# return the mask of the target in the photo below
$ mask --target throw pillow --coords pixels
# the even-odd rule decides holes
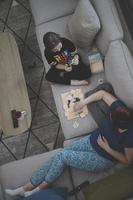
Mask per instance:
[[[133,171],[132,167],[130,168],[122,169],[115,172],[114,174],[107,177],[101,180],[91,184],[87,188],[83,189],[83,192],[85,196],[86,200],[123,200],[128,199],[128,198],[133,196]]]
[[[79,0],[76,9],[74,13],[70,19],[68,23],[69,32],[70,32],[72,39],[79,48],[88,49],[89,49],[96,35],[100,29],[100,21],[92,5],[89,0]]]
[[[33,194],[27,197],[18,199],[19,200],[65,200],[67,196],[67,188],[55,188],[53,189],[52,188],[48,189],[40,190],[40,191]]]

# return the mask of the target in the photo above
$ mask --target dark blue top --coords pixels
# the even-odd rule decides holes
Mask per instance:
[[[113,128],[112,121],[110,118],[110,113],[115,109],[118,107],[125,106],[125,105],[122,101],[118,100],[116,100],[116,101],[112,103],[108,110],[107,115],[108,116],[104,119],[102,125],[101,123],[102,134],[107,140],[111,148],[120,152],[124,152],[124,148],[133,147],[133,128],[130,128],[124,132],[120,133],[116,130]],[[116,161],[117,160],[110,155],[103,149],[98,145],[97,141],[98,137],[101,132],[99,128],[95,130],[91,133],[90,140],[91,144],[98,154],[112,161]]]

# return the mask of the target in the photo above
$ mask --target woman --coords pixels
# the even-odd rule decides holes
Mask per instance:
[[[90,71],[89,66],[87,66],[82,62],[81,58],[77,52],[77,50],[74,45],[71,41],[65,38],[60,37],[59,35],[53,32],[48,32],[44,35],[43,40],[45,48],[45,49],[44,53],[47,61],[50,66],[50,68],[46,75],[46,79],[51,82],[56,83],[70,85],[88,85],[89,83],[87,79],[91,76],[91,72]]]
[[[101,90],[76,103],[74,107],[75,111],[80,110],[84,106],[92,102],[102,100],[106,103],[109,107],[106,119],[104,119],[101,125],[102,131],[102,136],[101,133],[101,129],[97,128],[88,135],[71,143],[68,147],[66,147],[58,152],[46,163],[38,170],[35,173],[31,178],[30,182],[22,187],[12,190],[7,188],[6,192],[10,195],[21,195],[26,196],[30,195],[39,190],[45,188],[54,181],[58,178],[63,171],[66,166],[70,166],[91,172],[100,171],[107,169],[113,166],[116,162],[120,162],[126,164],[131,164],[133,161],[133,133],[132,118],[133,114],[121,101],[104,90]]]

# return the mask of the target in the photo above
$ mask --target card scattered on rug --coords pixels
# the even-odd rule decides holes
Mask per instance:
[[[71,90],[68,92],[61,94],[62,101],[64,110],[65,111],[65,115],[67,118],[69,120],[79,117],[83,118],[84,117],[88,114],[88,109],[86,105],[80,112],[74,112],[73,109],[74,104],[79,101],[85,98],[84,97],[84,96],[81,90],[82,89],[74,89],[76,90]]]

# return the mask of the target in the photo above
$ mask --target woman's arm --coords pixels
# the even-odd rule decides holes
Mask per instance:
[[[109,93],[103,90],[101,90],[91,95],[79,102],[75,103],[74,107],[74,111],[76,111],[80,110],[86,105],[93,102],[97,101],[102,100],[106,103],[107,103],[108,106],[110,106],[113,102],[117,100],[118,99]]]
[[[99,145],[100,146],[109,154],[113,157],[120,162],[125,164],[129,164],[133,163],[133,148],[125,148],[125,153],[122,153],[115,150],[110,147],[107,140],[106,140],[104,136],[100,137],[102,136],[100,134],[97,141]]]
[[[129,163],[133,164],[133,148],[125,148],[125,152],[128,162]]]

